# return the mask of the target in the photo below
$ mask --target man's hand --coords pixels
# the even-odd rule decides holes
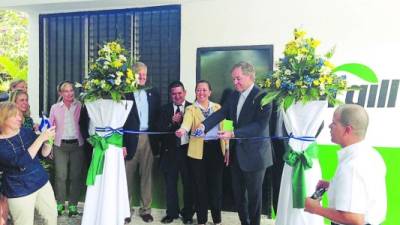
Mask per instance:
[[[186,130],[182,128],[178,129],[175,133],[175,135],[179,138],[185,135],[186,134]]]
[[[172,117],[172,121],[177,124],[180,124],[181,123],[183,119],[183,115],[182,112],[177,112],[179,113],[175,113]]]
[[[234,135],[232,131],[220,131],[218,132],[218,136],[220,139],[227,140],[228,140],[234,137]]]
[[[127,154],[127,148],[126,147],[122,147],[123,155],[124,158],[126,158]]]
[[[314,214],[316,214],[319,208],[320,209],[321,207],[320,202],[321,201],[312,199],[309,197],[307,197],[305,201],[305,206],[304,210],[307,212]]]

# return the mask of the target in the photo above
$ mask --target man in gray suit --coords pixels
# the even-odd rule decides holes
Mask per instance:
[[[259,102],[267,94],[254,85],[255,75],[255,70],[253,66],[246,62],[239,62],[232,67],[231,74],[235,90],[228,99],[219,111],[215,112],[200,125],[199,129],[206,132],[225,118],[233,121],[234,127],[234,131],[223,131],[219,132],[219,137],[224,139],[237,138],[244,138],[230,140],[230,152],[232,164],[232,181],[234,197],[240,220],[242,225],[259,225],[261,212],[262,198],[262,184],[266,168],[273,164],[270,138],[253,138],[256,137],[269,137],[269,121],[271,114],[271,105],[266,105],[262,107]]]

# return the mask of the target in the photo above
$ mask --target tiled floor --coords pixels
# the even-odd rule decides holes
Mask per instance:
[[[146,223],[142,221],[140,217],[136,213],[133,219],[129,225],[163,225],[160,221],[162,217],[166,214],[164,209],[152,209],[152,214],[154,217],[154,221],[151,223]],[[236,212],[222,212],[222,225],[240,225],[240,223]],[[70,218],[67,216],[61,216],[58,220],[58,225],[79,225],[81,222],[81,216],[75,216]],[[273,221],[266,218],[262,216],[261,225],[274,225]],[[173,223],[170,223],[170,225],[181,225],[183,224],[180,219],[176,219]],[[35,221],[35,225],[42,225],[43,223],[38,217]],[[82,212],[83,206],[81,203],[79,206],[79,211]],[[207,225],[211,225],[214,223],[208,222]],[[211,217],[209,212],[209,221],[212,221],[210,217]],[[135,212],[139,212],[136,209]],[[196,221],[193,222],[196,224]]]

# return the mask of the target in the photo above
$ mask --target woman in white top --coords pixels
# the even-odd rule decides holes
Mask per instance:
[[[195,183],[196,203],[197,207],[196,211],[198,224],[206,224],[208,208],[210,207],[214,224],[221,224],[221,218],[222,183],[222,175],[224,163],[224,158],[225,152],[224,141],[217,139],[218,125],[209,131],[204,137],[190,137],[188,151],[189,165],[193,174]],[[180,129],[176,131],[176,135],[180,137],[191,130],[192,134],[196,128],[210,115],[221,108],[219,104],[208,101],[211,94],[211,88],[209,82],[202,80],[197,82],[196,87],[196,100],[194,104],[189,106],[185,109],[185,113],[182,124]]]

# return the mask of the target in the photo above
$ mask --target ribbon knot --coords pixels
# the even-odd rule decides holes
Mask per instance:
[[[111,135],[106,137],[102,137],[96,133],[89,138],[89,142],[93,147],[93,155],[88,172],[86,183],[87,186],[93,185],[95,183],[95,179],[97,175],[101,175],[103,172],[105,152],[109,147],[109,143],[118,147],[122,147],[122,135],[116,132],[111,134]]]
[[[307,186],[306,188],[305,175],[305,170],[312,168],[313,164],[312,159],[317,157],[318,152],[318,148],[316,142],[314,142],[308,146],[305,150],[300,152],[296,152],[291,149],[284,155],[284,159],[287,164],[292,167],[292,188],[293,204],[293,208],[304,208]]]

